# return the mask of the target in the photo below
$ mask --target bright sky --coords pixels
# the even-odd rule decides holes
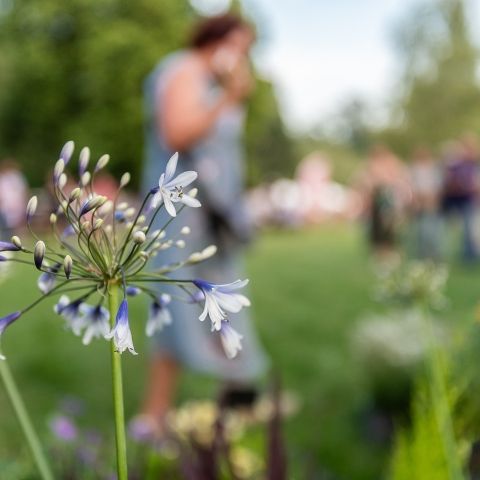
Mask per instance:
[[[398,72],[391,31],[412,5],[423,0],[242,0],[244,7],[260,24],[261,33],[264,37],[255,52],[255,62],[259,70],[274,82],[283,115],[288,125],[295,130],[302,130],[310,127],[333,112],[348,99],[358,95],[365,98],[375,106],[384,105],[395,84]],[[480,0],[467,0],[469,17],[475,25],[480,24]],[[192,0],[192,4],[215,5],[225,4],[228,0]]]

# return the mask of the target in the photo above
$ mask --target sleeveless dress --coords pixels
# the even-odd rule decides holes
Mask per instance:
[[[182,227],[188,225],[192,231],[185,239],[187,246],[183,249],[170,248],[153,259],[153,268],[177,261],[212,244],[217,245],[218,251],[215,256],[200,264],[184,268],[175,273],[176,278],[202,278],[215,283],[227,283],[244,277],[242,257],[242,241],[249,237],[250,225],[243,198],[243,158],[241,146],[241,135],[243,128],[243,110],[237,106],[223,112],[209,133],[186,152],[180,152],[177,173],[187,170],[196,170],[200,178],[192,185],[199,188],[199,198],[202,208],[185,207],[167,229],[168,239],[178,236]],[[225,380],[250,381],[264,373],[267,364],[266,357],[258,341],[247,308],[229,317],[232,325],[243,337],[243,349],[234,360],[227,359],[221,345],[218,332],[210,332],[209,321],[200,322],[198,318],[202,310],[202,305],[174,301],[169,305],[173,321],[153,338],[152,349],[154,354],[168,354],[187,367]],[[164,141],[155,114],[156,109],[162,105],[165,86],[169,78],[190,54],[186,51],[171,55],[159,63],[145,80],[144,89],[146,124],[146,158],[143,176],[143,190],[146,192],[158,184],[158,180],[173,152]],[[199,79],[205,83],[205,103],[213,102],[220,91],[220,87],[210,78]],[[154,228],[162,228],[169,219],[163,208]],[[159,290],[177,297],[183,293],[178,289],[160,286]]]

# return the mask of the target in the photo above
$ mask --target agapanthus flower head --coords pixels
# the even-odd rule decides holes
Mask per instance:
[[[201,279],[196,279],[193,283],[201,290],[205,297],[204,309],[199,318],[202,322],[209,315],[212,326],[212,330],[220,330],[222,323],[227,317],[227,312],[238,313],[244,307],[250,306],[250,301],[243,295],[236,292],[247,285],[248,280],[240,280],[227,284],[213,284]]]
[[[247,283],[239,281],[232,284],[216,285],[203,280],[181,279],[170,274],[184,266],[203,261],[215,253],[216,247],[210,246],[179,261],[168,263],[159,268],[147,271],[148,262],[160,252],[173,248],[184,248],[191,228],[183,225],[179,233],[170,238],[169,225],[173,218],[169,218],[162,226],[155,223],[162,217],[157,215],[162,208],[172,217],[179,215],[185,206],[200,207],[200,202],[196,199],[197,189],[184,190],[198,177],[194,170],[177,174],[178,154],[173,155],[168,162],[165,170],[149,191],[138,209],[122,200],[122,190],[130,181],[130,173],[124,173],[114,198],[110,199],[95,192],[95,175],[109,163],[108,154],[101,155],[95,166],[89,169],[90,151],[86,146],[80,152],[78,166],[78,179],[73,178],[68,168],[74,149],[74,143],[69,140],[63,147],[53,172],[53,189],[58,205],[50,215],[51,241],[48,246],[34,234],[35,242],[33,247],[13,236],[11,242],[0,242],[0,252],[17,252],[28,257],[41,273],[38,279],[38,286],[43,295],[21,311],[25,312],[45,298],[55,294],[61,296],[54,308],[55,312],[65,318],[68,327],[77,335],[83,335],[83,344],[89,344],[92,339],[104,337],[112,341],[117,351],[121,353],[127,350],[135,354],[128,316],[127,296],[145,294],[153,299],[146,324],[146,335],[151,335],[173,322],[168,306],[173,297],[151,288],[152,282],[178,288],[178,299],[193,303],[205,303],[201,321],[209,316],[212,322],[212,330],[220,330],[228,354],[239,350],[238,337],[224,324],[228,313],[234,313],[250,303],[238,290]],[[120,290],[124,298],[116,314],[115,325],[110,329],[110,315],[104,304],[111,287]],[[36,196],[29,200],[26,210],[28,229],[33,230],[30,221],[40,204]],[[0,319],[0,333],[20,315],[19,311]],[[26,261],[13,256],[0,255],[0,262]],[[66,188],[69,180],[77,186],[72,189]],[[72,299],[65,295],[68,291]]]

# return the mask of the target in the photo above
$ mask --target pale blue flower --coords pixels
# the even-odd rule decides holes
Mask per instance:
[[[62,295],[57,303],[54,307],[55,313],[59,314],[67,321],[67,325],[77,336],[81,334],[81,332],[85,325],[85,319],[80,308],[82,304],[82,298],[71,302],[67,295]]]
[[[172,319],[170,311],[166,307],[171,301],[171,296],[167,294],[161,294],[151,305],[149,311],[149,315],[148,320],[146,326],[146,335],[150,337],[156,332],[162,330],[164,326],[172,324]]]
[[[134,349],[133,342],[128,319],[128,304],[126,300],[123,300],[117,313],[115,325],[113,329],[104,337],[107,339],[113,339],[116,348],[119,353],[123,353],[127,348],[133,355],[137,354]]]
[[[243,336],[230,326],[230,322],[226,321],[222,321],[221,325],[220,334],[221,342],[226,355],[230,359],[235,358],[238,352],[242,350],[242,346],[241,341],[243,338]]]
[[[56,263],[53,267],[49,268],[49,271],[42,273],[39,277],[37,283],[38,287],[42,293],[46,294],[50,292],[54,288],[56,281],[56,274],[59,270],[61,265]]]
[[[163,202],[166,210],[170,216],[175,217],[176,213],[174,203],[182,203],[188,206],[196,208],[201,206],[200,202],[196,199],[184,193],[183,189],[194,181],[198,175],[196,171],[187,171],[180,174],[174,178],[178,160],[178,153],[175,153],[169,160],[166,167],[166,171],[160,177],[158,187],[152,190],[154,195],[151,201],[150,208],[155,209]]]
[[[244,307],[250,306],[250,302],[246,296],[235,292],[239,289],[247,285],[248,280],[240,280],[227,284],[213,284],[201,279],[193,280],[194,285],[201,290],[205,297],[205,302],[204,309],[199,318],[203,322],[208,315],[212,323],[212,330],[220,330],[222,322],[227,318],[226,312],[237,313]]]
[[[84,345],[88,345],[91,342],[92,338],[99,338],[104,337],[108,334],[110,329],[109,322],[110,315],[108,310],[104,307],[100,305],[94,306],[85,304],[81,304],[80,310],[84,316],[83,319],[82,325],[85,329],[82,341]]]

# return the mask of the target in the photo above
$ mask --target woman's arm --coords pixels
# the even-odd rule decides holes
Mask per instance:
[[[200,65],[193,59],[185,62],[171,77],[166,85],[161,108],[157,112],[157,119],[162,131],[162,135],[171,149],[179,151],[186,150],[208,133],[222,111],[227,107],[235,103],[236,99],[230,90],[224,90],[216,102],[212,105],[205,105],[205,75]]]

